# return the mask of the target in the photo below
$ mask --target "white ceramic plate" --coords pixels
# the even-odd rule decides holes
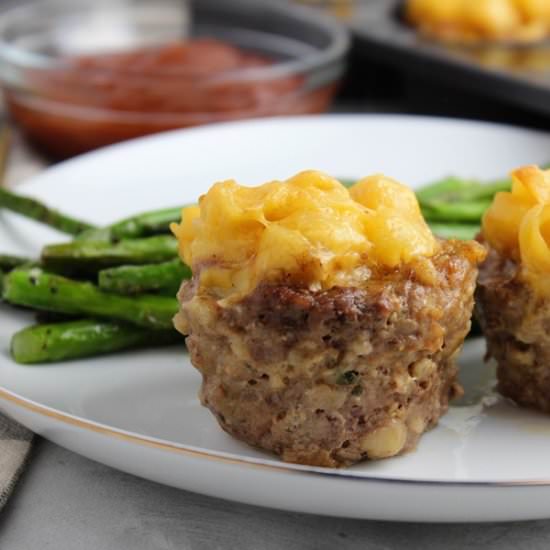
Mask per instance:
[[[466,399],[454,405],[439,426],[423,438],[416,452],[394,459],[369,463],[340,471],[284,464],[272,456],[239,443],[223,433],[196,397],[200,380],[182,349],[143,351],[50,366],[26,367],[13,364],[8,353],[10,334],[32,320],[30,315],[2,307],[0,311],[0,409],[48,439],[89,457],[125,471],[166,484],[224,498],[283,509],[360,518],[424,521],[468,521],[513,520],[550,517],[550,417],[519,410],[492,393],[492,371],[482,363],[483,344],[480,340],[467,343],[462,360]],[[256,121],[173,132],[112,147],[55,166],[19,189],[64,210],[97,223],[106,223],[138,211],[192,202],[216,180],[233,177],[246,184],[287,177],[305,168],[318,168],[341,177],[358,177],[380,170],[414,186],[452,173],[483,178],[499,177],[518,165],[550,161],[550,135],[487,124],[425,118],[382,116],[327,116]],[[59,234],[11,215],[0,214],[0,251],[37,254],[43,244],[64,238]]]

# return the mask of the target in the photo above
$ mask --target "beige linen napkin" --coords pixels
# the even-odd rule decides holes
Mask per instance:
[[[27,458],[31,447],[32,437],[32,433],[26,429],[4,416],[0,415],[0,510],[5,505],[25,464]]]

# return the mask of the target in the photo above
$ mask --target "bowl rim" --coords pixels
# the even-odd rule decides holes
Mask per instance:
[[[301,5],[263,0],[232,0],[230,4],[245,7],[249,5],[260,6],[275,13],[291,17],[296,21],[315,25],[319,29],[326,32],[330,39],[329,45],[322,49],[314,50],[299,58],[274,63],[264,67],[242,68],[212,76],[201,81],[211,80],[222,81],[226,79],[234,80],[269,80],[309,72],[315,69],[332,65],[344,59],[351,46],[351,33],[341,22],[317,9]],[[42,10],[57,6],[80,9],[90,6],[102,5],[111,10],[124,9],[124,6],[114,4],[106,0],[30,0],[22,4],[0,10],[0,79],[4,81],[2,66],[20,69],[53,70],[57,69],[64,70],[75,66],[66,58],[37,53],[15,46],[4,36],[14,18],[26,16],[32,18],[36,10]],[[87,71],[94,74],[102,73],[117,74],[131,74],[122,70],[92,68],[85,70],[79,69],[84,76]],[[164,72],[148,72],[147,78],[160,74],[167,76]],[[182,76],[175,73],[174,78]],[[138,72],[133,75],[139,76]]]

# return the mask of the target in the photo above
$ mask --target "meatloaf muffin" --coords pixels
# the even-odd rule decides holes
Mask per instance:
[[[217,184],[201,199],[199,207],[184,211],[182,223],[173,228],[181,243],[183,259],[193,268],[193,279],[183,285],[179,295],[181,306],[175,325],[186,337],[192,363],[203,375],[201,402],[213,412],[222,428],[239,439],[280,455],[285,461],[331,467],[344,466],[363,460],[390,457],[414,448],[423,432],[437,423],[452,397],[461,393],[455,360],[469,329],[478,264],[485,252],[477,242],[436,241],[422,218],[413,192],[382,175],[364,179],[348,191],[338,181],[318,172],[304,172],[285,182],[273,182],[257,188],[244,188],[231,181]]]
[[[476,311],[487,342],[487,357],[496,359],[499,392],[523,406],[534,408],[550,413],[550,186],[550,172],[544,172],[532,165],[513,172],[513,186],[511,192],[499,193],[484,217],[481,238],[489,249],[488,257],[480,268]]]

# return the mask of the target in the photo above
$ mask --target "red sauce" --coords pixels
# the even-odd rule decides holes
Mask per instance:
[[[321,112],[326,109],[334,92],[334,85],[304,93],[302,76],[287,76],[268,80],[251,76],[244,80],[238,71],[267,67],[273,64],[272,60],[240,49],[226,43],[210,39],[197,39],[128,52],[85,56],[69,59],[63,68],[34,71],[27,73],[27,91],[6,89],[5,96],[12,115],[32,140],[53,156],[64,157],[123,140],[165,130],[219,121],[262,116]]]

